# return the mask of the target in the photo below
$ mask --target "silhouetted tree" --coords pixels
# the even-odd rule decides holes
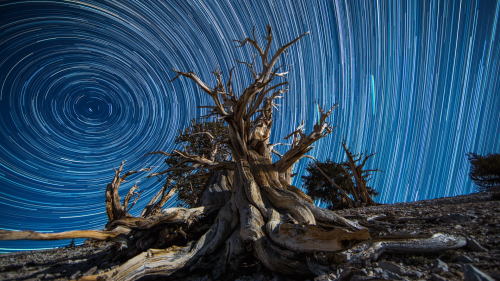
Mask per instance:
[[[309,175],[303,176],[304,182],[304,187],[308,195],[314,199],[326,203],[328,209],[341,209],[353,207],[355,206],[355,202],[350,196],[350,191],[354,189],[354,184],[350,175],[346,171],[342,164],[336,163],[329,160],[325,162],[311,162],[306,169]]]
[[[468,159],[471,165],[470,176],[476,185],[478,185],[480,191],[484,191],[492,187],[496,186],[500,186],[500,154],[490,154],[483,156],[473,153],[468,153]]]
[[[309,196],[316,200],[320,200],[326,203],[329,209],[340,209],[375,204],[372,198],[378,194],[376,190],[367,185],[372,172],[379,171],[373,169],[365,171],[364,166],[369,158],[375,154],[364,156],[361,154],[352,154],[343,142],[343,148],[347,156],[347,161],[342,163],[336,163],[330,160],[323,162],[313,162],[308,165],[307,170],[309,174],[303,177],[305,188]]]
[[[192,120],[191,125],[183,130],[175,139],[175,143],[183,146],[182,150],[186,153],[208,159],[215,162],[229,161],[231,153],[229,146],[228,129],[222,121],[207,121],[203,122]],[[204,190],[209,179],[215,175],[214,170],[186,161],[184,157],[176,153],[170,153],[165,160],[169,168],[166,173],[170,185],[177,190],[179,198],[191,207],[197,206]]]

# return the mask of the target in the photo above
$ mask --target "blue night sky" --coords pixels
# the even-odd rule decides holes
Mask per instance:
[[[468,177],[469,166],[465,153],[499,153],[500,146],[500,1],[492,0],[408,1],[338,0],[195,0],[30,1],[0,1],[0,229],[48,231],[63,231],[77,229],[102,229],[106,221],[104,195],[106,185],[122,160],[127,160],[126,170],[152,166],[154,171],[162,168],[162,157],[144,155],[149,151],[174,149],[173,140],[180,129],[204,112],[196,106],[210,104],[210,99],[184,78],[171,83],[172,68],[196,71],[205,81],[212,81],[211,71],[218,68],[225,73],[240,60],[249,60],[253,54],[248,48],[235,48],[232,40],[247,37],[255,25],[258,36],[262,35],[266,24],[271,24],[275,33],[275,48],[306,31],[311,33],[292,48],[283,59],[289,70],[290,91],[281,102],[280,111],[276,114],[273,141],[278,142],[304,119],[306,128],[312,128],[317,114],[317,104],[328,106],[338,103],[340,107],[330,119],[337,126],[333,134],[319,141],[311,154],[319,159],[344,160],[340,142],[345,139],[354,152],[377,152],[368,167],[384,170],[370,182],[380,193],[377,201],[387,203],[409,201],[471,193],[476,189]],[[160,186],[162,182],[137,176],[121,187],[124,192],[134,183],[139,183],[143,195],[131,214],[137,214]],[[68,245],[68,241],[41,242],[1,241],[0,252]],[[240,88],[249,82],[249,74],[239,67],[235,78]],[[308,160],[303,160],[297,167],[297,185]]]

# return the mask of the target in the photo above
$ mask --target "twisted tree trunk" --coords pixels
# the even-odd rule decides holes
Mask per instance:
[[[203,206],[191,209],[172,208],[161,211],[162,206],[173,192],[167,192],[169,181],[150,202],[140,218],[128,215],[128,203],[135,191],[130,190],[122,205],[117,188],[133,171],[120,176],[124,164],[116,171],[115,178],[106,190],[108,222],[105,231],[79,234],[75,237],[86,236],[95,239],[113,239],[121,245],[117,251],[126,262],[121,266],[103,274],[85,277],[81,280],[135,280],[145,277],[179,278],[201,272],[217,280],[226,278],[249,267],[263,267],[275,273],[298,276],[313,276],[332,269],[332,260],[338,252],[350,249],[355,243],[370,240],[369,231],[355,222],[338,216],[334,212],[316,207],[308,196],[291,184],[293,165],[310,151],[314,142],[330,133],[334,129],[326,122],[335,107],[327,111],[320,109],[320,117],[310,134],[305,134],[303,128],[298,128],[285,139],[292,139],[290,149],[273,162],[274,145],[269,143],[272,124],[274,101],[285,93],[286,80],[274,81],[285,76],[276,65],[280,56],[289,47],[306,35],[302,35],[277,49],[274,55],[270,53],[273,34],[268,26],[265,46],[261,47],[254,36],[237,42],[242,46],[249,44],[254,48],[261,60],[259,72],[255,63],[244,63],[253,75],[254,81],[239,96],[232,91],[232,70],[227,83],[223,82],[222,74],[215,71],[216,85],[211,88],[194,73],[177,71],[177,77],[188,77],[213,99],[214,105],[209,107],[212,114],[225,121],[229,129],[229,143],[232,155],[230,161],[220,162],[198,155],[192,155],[184,151],[173,152],[184,159],[183,163],[192,163],[191,169],[202,167],[213,171],[213,177],[201,202]],[[2,231],[0,239],[37,239],[45,237]],[[54,239],[67,238],[72,235],[52,235]],[[382,249],[391,249],[387,240]],[[447,247],[457,247],[448,242]],[[433,246],[440,242],[432,240]],[[170,155],[164,152],[156,152],[161,154]]]

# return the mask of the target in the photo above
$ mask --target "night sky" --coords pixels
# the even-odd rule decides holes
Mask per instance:
[[[344,160],[341,143],[344,138],[354,152],[377,152],[367,167],[381,169],[370,184],[381,193],[375,200],[386,203],[409,201],[470,193],[476,190],[468,177],[469,168],[466,152],[499,153],[500,146],[500,0],[405,1],[347,0],[287,0],[265,1],[261,0],[95,1],[0,1],[0,229],[16,230],[59,231],[78,229],[102,229],[106,221],[104,198],[105,187],[122,160],[127,160],[125,170],[152,166],[154,171],[162,168],[162,157],[144,155],[149,151],[174,149],[173,140],[179,131],[204,112],[196,106],[210,104],[210,99],[185,78],[171,83],[172,68],[195,72],[213,85],[211,70],[220,69],[225,73],[240,60],[252,59],[251,48],[236,48],[232,40],[247,37],[255,25],[257,36],[263,35],[266,24],[271,24],[275,34],[274,49],[306,31],[311,33],[290,49],[283,61],[289,71],[290,90],[275,115],[273,142],[278,142],[304,119],[307,131],[311,129],[317,117],[317,105],[330,106],[338,102],[339,108],[330,119],[336,128],[333,134],[319,141],[311,154],[319,159]],[[136,215],[161,185],[157,179],[146,179],[139,175],[122,186],[122,192],[135,183],[139,183],[142,198],[131,213]],[[68,241],[41,242],[0,241],[0,252],[4,252],[67,245]],[[249,73],[240,66],[234,77],[240,89],[249,82]],[[298,185],[308,160],[303,160],[296,168]]]

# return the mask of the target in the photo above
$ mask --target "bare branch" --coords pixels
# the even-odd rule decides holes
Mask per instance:
[[[276,149],[271,149],[270,151],[280,157],[283,157],[283,155],[275,150]]]
[[[57,240],[77,238],[87,238],[99,240],[107,240],[115,237],[121,234],[120,232],[109,231],[87,230],[82,230],[70,231],[55,233],[43,233],[31,231],[18,231],[0,230],[0,240]]]
[[[144,209],[141,214],[141,217],[145,217],[144,218],[158,214],[161,210],[164,205],[169,199],[173,197],[177,191],[177,187],[173,187],[169,184],[171,183],[170,178],[167,178],[167,179],[161,190],[151,199]],[[169,187],[170,187],[169,191],[167,192],[166,192]]]
[[[262,73],[261,77],[265,78],[266,80],[271,75],[273,67],[277,62],[279,58],[287,49],[305,36],[309,34],[309,32],[306,32],[279,48],[273,56],[269,63],[268,67],[267,65],[266,73]]]
[[[357,162],[361,161],[363,155],[359,153],[359,157],[356,155],[350,152],[344,140],[342,145],[348,159],[345,165],[354,179],[356,184],[356,192],[361,199],[363,203],[372,204],[374,203],[368,191],[367,183],[370,170],[363,170],[363,167],[368,159],[375,154],[370,154],[363,159],[361,164],[358,165]]]
[[[138,185],[136,184],[129,189],[129,190],[124,200],[123,206],[125,211],[128,212],[135,204],[139,198],[139,194],[138,192],[134,192],[138,189]],[[135,199],[131,206],[129,208],[129,202],[134,196],[135,198]]]
[[[267,42],[263,56],[263,58],[265,58],[267,60],[271,45],[273,38],[271,25],[267,25],[266,28],[266,34],[267,32],[266,40]],[[263,63],[264,65],[264,60]]]
[[[261,105],[265,98],[268,93],[278,88],[288,84],[288,83],[289,82],[286,81],[279,83],[259,92],[254,98],[246,115],[247,118],[253,115],[256,111]],[[288,90],[284,89],[274,93],[271,95],[271,99],[275,99],[278,96],[286,92]]]
[[[314,156],[308,155],[303,155],[302,158],[307,158],[311,159],[315,161],[317,160]]]
[[[203,157],[196,155],[188,154],[188,153],[177,150],[174,150],[173,152],[178,155],[184,158],[189,160],[190,162],[197,163],[204,166],[216,166],[218,163],[204,157]]]
[[[195,82],[202,90],[211,95],[212,95],[212,89],[195,74],[196,73],[190,72],[182,72],[174,69],[172,70],[178,74],[171,80],[170,79],[171,82],[175,81],[178,77],[183,76],[188,78]]]
[[[127,206],[128,202],[134,191],[134,187],[131,188],[132,194],[127,194],[128,199],[126,203],[122,204],[119,194],[119,188],[121,183],[125,181],[127,177],[137,173],[152,170],[149,168],[144,168],[139,170],[126,172],[124,175],[120,176],[124,166],[125,162],[124,160],[116,171],[115,169],[115,175],[111,183],[108,184],[106,188],[106,210],[108,218],[110,222],[114,220],[123,218],[123,217],[127,216]]]
[[[233,41],[238,43],[239,45],[236,47],[242,47],[246,45],[248,43],[254,47],[262,58],[265,54],[264,52],[256,40],[255,35],[255,29],[253,29],[252,34],[253,38],[248,37],[243,39],[244,40],[233,40]]]
[[[308,135],[303,135],[301,126],[288,136],[299,136],[294,140],[292,148],[285,153],[281,159],[274,164],[278,171],[286,171],[290,167],[304,155],[312,149],[311,144],[332,132],[333,128],[325,120],[330,116],[332,112],[338,105],[334,105],[326,112],[320,107],[320,118],[317,124],[315,124],[312,132]]]
[[[251,63],[243,61],[237,61],[237,62],[246,66],[249,70],[252,75],[253,78],[256,79],[258,78],[257,74],[255,70],[255,66],[254,63]]]
[[[227,116],[228,114],[225,109],[223,105],[220,101],[219,96],[220,93],[225,93],[224,87],[221,74],[219,71],[215,71],[214,74],[217,79],[217,86],[213,89],[211,88],[204,82],[193,72],[183,72],[176,69],[172,70],[178,74],[170,81],[175,81],[178,77],[183,76],[189,78],[205,92],[211,96],[216,106],[214,109],[215,113],[221,116]]]
[[[366,156],[365,157],[362,162],[359,166],[361,169],[363,168],[369,158],[373,157],[376,153],[371,153],[373,154],[370,154]]]

